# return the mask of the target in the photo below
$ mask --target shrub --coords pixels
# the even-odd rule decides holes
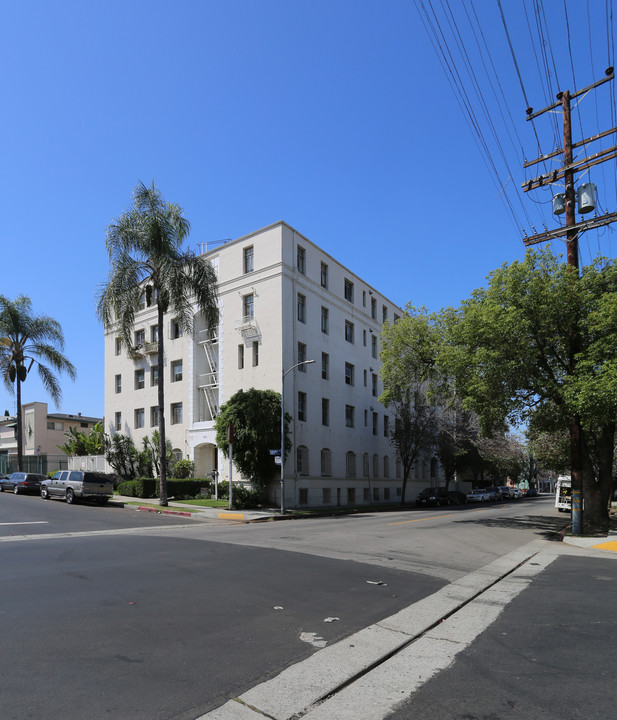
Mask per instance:
[[[181,459],[174,464],[173,471],[174,477],[180,479],[191,478],[194,472],[195,466],[193,461],[186,459]]]
[[[136,490],[135,486],[136,482],[135,480],[130,480],[119,483],[117,487],[117,492],[121,495],[128,497],[136,497]]]

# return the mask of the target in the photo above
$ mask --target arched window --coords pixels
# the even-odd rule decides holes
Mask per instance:
[[[321,451],[321,477],[331,477],[332,473],[331,466],[331,451],[327,448],[323,448]]]
[[[377,454],[373,454],[373,476],[374,478],[378,478],[380,477],[379,468],[379,458]]]
[[[369,454],[364,452],[363,457],[363,461],[362,465],[363,469],[363,477],[369,477]]]
[[[346,455],[346,477],[356,477],[356,454],[350,450]]]
[[[309,474],[309,459],[308,448],[302,445],[297,447],[296,456],[296,466],[298,475],[305,476]]]

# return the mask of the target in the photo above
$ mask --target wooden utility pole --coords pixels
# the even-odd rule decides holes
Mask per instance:
[[[567,251],[567,263],[576,270],[577,278],[579,270],[579,235],[585,230],[614,222],[617,218],[615,213],[580,223],[576,223],[575,206],[574,173],[613,158],[617,157],[617,146],[588,157],[574,163],[571,121],[571,100],[608,81],[614,79],[613,67],[607,69],[605,78],[587,87],[571,96],[569,91],[560,92],[557,96],[558,102],[536,113],[530,107],[527,112],[528,121],[561,105],[563,116],[563,168],[535,178],[522,184],[524,192],[555,182],[563,176],[565,184],[565,227],[524,238],[525,245],[527,246],[565,235]],[[579,536],[583,533],[584,482],[583,471],[582,430],[580,417],[576,415],[570,419],[570,447],[572,507],[572,533]],[[580,339],[578,327],[570,327],[569,374],[574,374],[576,367],[576,356],[579,349]],[[607,135],[617,133],[617,127],[581,142],[577,146],[584,145]],[[557,152],[524,164],[527,167],[557,155]]]

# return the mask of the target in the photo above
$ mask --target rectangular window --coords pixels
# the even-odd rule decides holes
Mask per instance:
[[[345,321],[345,339],[347,342],[354,343],[354,324],[349,321]]]
[[[48,421],[47,424],[47,429],[50,430],[63,431],[64,429],[64,423],[60,422]]]
[[[388,310],[387,306],[383,305],[382,312],[382,320],[384,324],[388,319]]]
[[[306,270],[305,265],[306,253],[304,248],[298,245],[297,248],[297,269],[300,274],[305,274]]]
[[[353,303],[353,284],[350,280],[346,279],[344,281],[344,298],[348,301]]]
[[[306,299],[304,295],[298,293],[297,298],[297,319],[299,322],[306,323]]]
[[[298,342],[297,347],[297,362],[302,363],[306,361],[307,357],[307,349],[305,343]],[[306,365],[301,365],[298,367],[298,371],[302,372],[306,372]]]
[[[299,491],[299,503],[300,505],[304,505],[308,504],[308,488],[300,488]],[[299,468],[298,473],[301,474],[308,474],[304,472],[303,471],[302,473]]]
[[[254,367],[258,366],[259,362],[259,342],[257,341],[253,341],[252,346],[252,366]]]
[[[142,345],[145,341],[145,331],[144,329],[140,329],[136,331],[134,335],[135,339],[135,346],[139,346]]]
[[[115,355],[118,356],[121,354],[122,342],[121,338],[115,338]]]
[[[331,492],[330,488],[323,488],[322,491],[322,504],[330,504],[331,502]]]
[[[393,316],[393,321],[395,324],[399,321],[400,317],[400,316],[395,313]]]
[[[345,383],[352,386],[354,385],[354,365],[353,365],[345,361]]]
[[[321,265],[321,286],[324,288],[328,288],[328,265],[322,262]]]
[[[183,332],[182,327],[176,319],[172,319],[170,327],[170,339],[177,339],[183,336]]]
[[[363,501],[365,502],[369,502],[370,500],[370,496],[369,489],[367,488],[363,488]]]
[[[322,398],[322,426],[329,426],[329,398]]]
[[[375,298],[371,296],[371,315],[372,319],[376,320],[377,318],[377,302]]]
[[[384,488],[384,500],[389,500],[390,498],[390,489],[388,488]],[[384,474],[384,477],[388,477],[389,476]]]
[[[254,319],[254,294],[251,293],[243,296],[243,322],[247,322]]]
[[[362,303],[363,307],[366,307],[366,291],[363,290],[362,295]]]
[[[254,268],[254,250],[253,246],[250,246],[243,249],[243,269],[245,274],[253,272]]]
[[[145,369],[136,369],[135,372],[135,376],[134,385],[136,390],[145,388]]]
[[[377,359],[378,357],[378,340],[376,336],[372,334],[371,339],[371,353],[373,358]]]
[[[155,366],[151,366],[150,372],[151,378],[150,377],[151,382],[151,386],[158,386],[158,367],[156,364]]]
[[[139,299],[138,309],[141,310],[145,309],[146,305],[146,293],[142,292]]]
[[[159,336],[158,329],[159,331],[158,325],[154,325],[150,327],[151,342],[158,342],[158,334]]]
[[[378,378],[377,374],[373,373],[372,376],[372,395],[377,398],[378,392]]]
[[[158,427],[159,421],[159,406],[151,406],[150,411],[150,427]]]
[[[389,420],[389,416],[385,415],[384,415],[383,421],[384,437],[389,437],[390,431]]]
[[[115,430],[119,433],[122,429],[122,417],[121,412],[116,412],[115,415]]]
[[[183,360],[176,360],[171,362],[171,382],[177,382],[183,379]]]
[[[238,369],[243,369],[244,367],[244,345],[239,343],[238,348]]]
[[[365,328],[363,331],[363,346],[366,347],[367,345],[367,332]]]
[[[302,392],[298,392],[297,417],[299,421],[306,421],[307,411],[307,398],[306,393]]]
[[[364,426],[367,427],[368,427],[368,412],[365,408],[364,413]]]
[[[180,424],[183,422],[182,407],[182,402],[177,403],[172,403],[170,407],[171,424]]]
[[[354,406],[346,405],[345,408],[345,421],[346,427],[354,428],[354,418],[355,410]]]
[[[139,408],[134,411],[134,424],[135,428],[143,428],[145,423],[145,413],[144,408]]]
[[[329,354],[322,352],[322,379],[328,380],[329,376]]]
[[[366,368],[363,372],[363,381],[364,387],[367,387],[367,372]]]
[[[373,488],[373,500],[378,501],[379,501],[379,489],[377,488]]]
[[[321,306],[321,332],[328,335],[329,329],[329,312],[328,308]]]
[[[347,503],[350,504],[354,504],[355,502],[355,488],[348,488],[347,491]]]
[[[120,374],[116,375],[115,376],[115,393],[117,394],[121,393],[122,387],[122,379]]]
[[[378,432],[378,413],[374,412],[372,414],[372,434],[377,436]]]

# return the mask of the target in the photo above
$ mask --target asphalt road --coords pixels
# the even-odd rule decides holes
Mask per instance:
[[[566,519],[551,512],[550,499],[485,507],[467,507],[222,527],[119,508],[44,502],[34,497],[0,496],[0,523],[34,523],[38,525],[0,525],[0,570],[3,580],[0,592],[0,665],[3,675],[0,696],[3,720],[131,718],[191,720],[312,653],[431,594],[450,581],[535,538],[551,538]],[[95,535],[105,528],[115,532]]]
[[[387,720],[518,720],[522,717],[537,720],[613,720],[617,716],[615,684],[615,642],[617,635],[617,619],[615,597],[617,586],[617,562],[611,558],[565,556],[556,559],[534,582],[509,604],[506,612],[465,650],[458,655],[453,665],[428,682],[394,713]]]

